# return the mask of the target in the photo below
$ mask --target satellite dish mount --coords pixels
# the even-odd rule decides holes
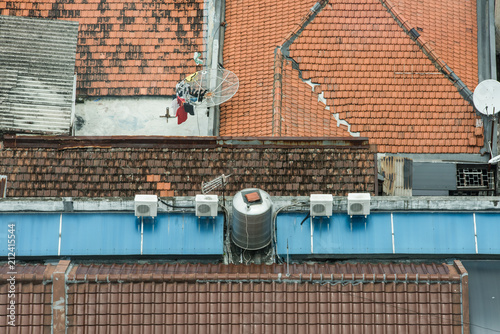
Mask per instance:
[[[493,158],[493,155],[497,153],[495,122],[497,115],[500,111],[500,84],[497,80],[487,79],[478,84],[473,94],[473,100],[474,106],[487,122],[485,122],[485,144],[488,143],[490,151],[490,158]],[[483,153],[487,150],[486,146],[480,151]]]

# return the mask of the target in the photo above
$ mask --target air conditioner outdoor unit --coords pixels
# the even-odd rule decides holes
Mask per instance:
[[[323,216],[329,217],[332,215],[333,197],[331,194],[310,194],[310,216],[314,218],[315,217],[325,217]]]
[[[201,217],[213,217],[217,216],[218,202],[218,195],[207,195],[196,195],[195,199],[196,205],[196,216]]]
[[[157,217],[157,211],[158,199],[156,195],[135,195],[135,217]]]
[[[355,215],[361,215],[366,216],[370,214],[370,203],[371,197],[369,193],[348,193],[348,215],[352,216]]]

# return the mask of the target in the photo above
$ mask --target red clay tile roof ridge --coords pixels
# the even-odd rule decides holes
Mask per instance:
[[[472,98],[473,94],[471,90],[466,85],[442,59],[438,57],[430,45],[420,34],[416,33],[416,28],[411,25],[404,15],[399,12],[394,4],[389,0],[379,0],[398,24],[411,39],[415,41],[415,42],[425,55],[429,58],[436,68],[448,78],[454,85],[459,93],[470,105],[474,106]]]
[[[349,264],[293,264],[290,268],[289,276],[284,274],[289,270],[284,264],[260,265],[236,265],[190,263],[146,263],[142,264],[132,263],[118,264],[76,264],[71,267],[67,275],[69,283],[93,282],[142,281],[202,282],[213,281],[238,282],[242,281],[277,282],[322,282],[334,284],[354,282],[380,282],[447,283],[460,281],[467,272],[459,260],[452,264],[441,263],[423,264],[410,264],[392,263],[386,264],[374,263],[363,264],[359,263]]]
[[[314,19],[321,11],[326,5],[328,2],[328,0],[319,0],[310,10],[308,14],[303,17],[298,25],[289,34],[282,42],[280,48],[285,56],[289,56],[289,47],[300,34],[307,26],[311,22],[314,20]]]
[[[276,47],[274,54],[274,70],[273,91],[272,114],[272,136],[276,135],[281,136],[282,124],[281,107],[282,109],[282,91],[283,85],[282,81],[283,77],[283,61],[285,57],[289,60],[289,47],[306,27],[326,5],[328,1],[326,0],[321,0],[316,3],[289,34],[285,37],[280,46]],[[277,134],[275,133],[276,125],[279,124]]]

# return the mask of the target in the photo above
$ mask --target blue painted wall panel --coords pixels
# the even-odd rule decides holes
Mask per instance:
[[[351,219],[344,213],[336,213],[331,218],[313,219],[312,251],[311,249],[311,219],[300,225],[307,213],[282,213],[277,218],[277,246],[279,255],[286,256],[288,239],[289,255],[323,254],[392,254],[391,214],[376,212],[368,216],[365,223],[364,218],[354,218],[351,225]],[[475,254],[474,221],[472,213],[408,212],[393,214],[396,254]],[[141,251],[141,238],[140,221],[130,213],[62,213],[61,256],[82,255],[139,255]],[[216,219],[198,219],[194,214],[159,214],[154,225],[145,220],[143,240],[143,255],[223,255],[224,225],[223,216],[219,215]],[[0,240],[4,240],[5,247],[0,247],[0,256],[7,256],[8,223],[16,223],[16,256],[57,256],[59,243],[59,229],[61,213],[17,213],[13,214],[0,214]],[[476,223],[479,254],[500,254],[500,212],[476,213]]]
[[[222,215],[218,215],[215,219],[209,218],[199,218],[192,214],[159,214],[155,224],[145,224],[144,231],[144,243],[143,254],[161,254],[184,255],[223,255],[224,224],[224,220]]]
[[[478,250],[479,254],[500,254],[500,214],[488,213],[476,213],[476,226],[477,238]]]
[[[363,217],[353,217],[353,219],[344,214],[335,214],[329,218],[315,218],[312,223],[313,229],[312,242],[313,246],[311,252],[311,219],[307,219],[301,226],[300,224],[305,216],[297,213],[280,214],[277,219],[277,229],[278,251],[279,255],[286,255],[287,250],[286,245],[288,239],[289,254],[352,254],[375,253],[392,253],[392,240],[390,220],[390,213],[382,213],[369,215],[366,219]]]
[[[342,214],[335,214],[333,217],[333,229],[328,236],[321,232],[316,239],[316,232],[314,238],[314,253],[329,254],[329,253],[338,254],[355,254],[378,253],[392,253],[392,241],[390,219],[390,213],[378,213],[369,215],[366,219],[363,217],[354,217],[351,219],[348,215]]]
[[[287,252],[287,241],[289,254],[311,254],[311,240],[310,236],[311,232],[310,227],[310,220],[308,219],[301,225],[302,220],[306,217],[307,213],[284,213],[278,215],[276,223],[277,233],[277,250],[280,255],[286,256]]]
[[[473,218],[473,213],[394,213],[393,218],[394,222],[395,244],[396,253],[403,254],[407,253],[420,254],[475,254],[475,244]]]
[[[21,214],[4,214],[0,215],[0,238],[1,242],[0,253],[1,256],[7,256],[8,251],[7,247],[8,233],[8,225],[15,222],[15,240],[16,256],[57,256],[58,252],[59,229],[60,223],[60,214],[56,213],[46,214],[42,213],[32,214],[23,213]]]
[[[130,213],[82,213],[68,214],[63,214],[63,219],[61,239],[61,255],[139,255],[141,235],[140,226],[136,217]]]

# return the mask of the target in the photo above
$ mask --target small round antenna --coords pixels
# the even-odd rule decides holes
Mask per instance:
[[[194,73],[188,76],[176,85],[176,95],[184,99],[189,103],[196,106],[199,105],[203,105],[207,107],[211,107],[219,105],[227,101],[235,95],[239,87],[239,78],[232,72],[220,67],[216,69],[205,69]]]
[[[485,115],[490,116],[497,114],[500,110],[500,82],[494,80],[488,79],[490,80],[485,80],[478,84],[473,94],[473,100],[475,108],[481,113]]]

